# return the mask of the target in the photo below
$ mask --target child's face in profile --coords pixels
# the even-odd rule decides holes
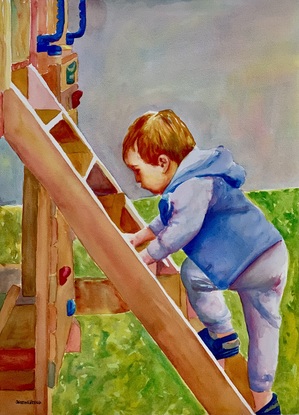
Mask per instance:
[[[131,148],[128,152],[125,160],[127,165],[134,173],[136,182],[140,184],[142,188],[148,190],[154,194],[162,194],[165,189],[170,181],[169,175],[167,174],[169,161],[167,156],[161,155],[159,158],[158,165],[154,165],[147,163],[142,159],[137,150]]]

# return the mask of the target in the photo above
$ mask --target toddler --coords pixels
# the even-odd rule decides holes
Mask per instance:
[[[277,365],[280,321],[279,308],[286,280],[288,256],[286,246],[280,233],[265,217],[259,208],[249,201],[240,188],[245,180],[245,170],[233,161],[231,153],[222,146],[209,150],[200,150],[185,123],[171,109],[157,112],[149,112],[136,119],[129,128],[123,142],[123,160],[134,173],[136,182],[155,195],[161,195],[159,214],[147,227],[130,236],[131,243],[136,247],[148,241],[149,245],[140,254],[146,265],[158,261],[181,249],[186,253],[187,257],[181,266],[181,277],[191,304],[205,328],[198,333],[217,359],[229,358],[239,352],[238,336],[232,326],[230,312],[224,301],[223,290],[234,290],[240,295],[249,337],[248,368],[250,387],[254,398],[256,415],[281,414],[276,394],[271,391]]]

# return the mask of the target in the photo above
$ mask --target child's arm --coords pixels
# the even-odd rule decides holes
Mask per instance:
[[[133,234],[128,234],[128,239],[129,241],[135,248],[146,242],[152,241],[156,237],[155,235],[149,227],[146,227]]]
[[[126,238],[135,248],[147,242],[154,240],[156,236],[150,228],[146,227],[134,234],[125,234]],[[147,249],[142,249],[139,253],[141,257],[145,264],[149,265],[155,262],[157,262],[148,254]]]
[[[149,265],[155,262],[156,262],[149,254],[147,250],[148,249],[143,249],[140,253],[141,258],[145,264]]]
[[[153,230],[157,237],[149,244],[146,250],[148,255],[154,261],[158,261],[177,251],[182,248],[194,238],[200,230],[204,221],[213,192],[213,178],[193,178],[180,185],[171,195],[171,203],[173,203],[173,213],[167,225],[157,233],[155,227]],[[152,222],[149,226],[152,228]]]

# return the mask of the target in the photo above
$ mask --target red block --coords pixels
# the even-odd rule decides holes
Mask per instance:
[[[25,349],[17,348],[15,349],[0,349],[0,372],[4,371],[17,370],[30,370],[35,368],[35,348]]]

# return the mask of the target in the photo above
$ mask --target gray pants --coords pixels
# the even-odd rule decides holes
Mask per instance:
[[[270,390],[273,383],[278,359],[279,331],[281,320],[279,308],[286,280],[288,264],[288,253],[284,242],[282,241],[270,248],[245,270],[229,288],[237,292],[240,296],[249,337],[248,364],[248,370],[250,386],[253,391],[260,392]],[[201,321],[211,332],[220,333],[225,333],[233,330],[230,312],[225,303],[222,290],[217,289],[210,280],[188,257],[184,262],[181,269],[182,280],[187,291],[189,300],[194,310]]]

